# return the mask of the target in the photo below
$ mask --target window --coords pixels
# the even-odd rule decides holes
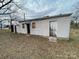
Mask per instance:
[[[32,24],[32,28],[36,28],[36,23],[34,21]]]
[[[25,24],[22,24],[22,28],[25,28]]]

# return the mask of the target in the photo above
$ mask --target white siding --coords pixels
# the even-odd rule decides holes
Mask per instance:
[[[34,21],[31,22],[30,25],[31,23],[30,28],[30,34],[35,35],[49,36],[50,31],[49,30],[49,25],[50,21],[56,21],[57,23],[57,30],[56,34],[57,32],[57,37],[60,37],[69,38],[70,26],[70,21],[71,21],[70,17],[61,17],[59,18],[54,18],[46,20]],[[22,33],[27,34],[27,26],[25,24],[26,28],[24,29],[22,28],[22,24],[20,23],[18,27],[17,25],[17,29],[18,33]],[[36,28],[32,28],[32,22],[35,22],[36,24]]]
[[[31,34],[36,35],[38,35],[49,36],[49,26],[48,21],[44,20],[42,21],[34,21],[36,24],[36,28],[33,29],[32,26],[32,22],[31,25]]]
[[[27,32],[27,27],[25,23],[25,28],[22,28],[22,24],[20,23],[17,27],[17,32],[20,33],[26,34]]]
[[[61,19],[57,20],[58,24],[57,37],[60,37],[69,38],[70,26],[70,20],[72,20],[68,17],[63,17],[65,18],[59,18]]]

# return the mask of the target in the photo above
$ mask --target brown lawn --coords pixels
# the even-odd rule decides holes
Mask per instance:
[[[66,41],[65,40],[57,41],[57,43],[49,42],[47,38],[45,38],[38,36],[29,36],[21,34],[17,34],[11,33],[8,31],[4,30],[0,30],[0,59],[79,59],[79,30],[73,29],[71,31],[70,40]]]

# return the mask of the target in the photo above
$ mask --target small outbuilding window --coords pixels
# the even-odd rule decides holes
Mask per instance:
[[[34,21],[32,24],[32,28],[36,28],[36,23]]]
[[[22,28],[25,28],[25,24],[22,24]]]

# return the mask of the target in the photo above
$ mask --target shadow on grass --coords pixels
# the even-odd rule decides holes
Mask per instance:
[[[72,42],[76,40],[73,38],[69,38],[68,42]]]
[[[72,43],[78,41],[73,38],[68,38],[70,39],[66,39],[58,40],[59,43]]]

